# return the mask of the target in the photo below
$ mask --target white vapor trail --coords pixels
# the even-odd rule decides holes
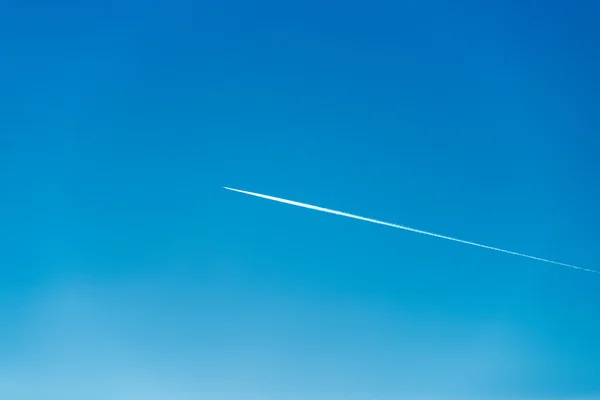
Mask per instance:
[[[224,189],[262,198],[283,203],[305,208],[346,217],[382,225],[404,230],[429,236],[461,243],[504,253],[531,259],[548,263],[562,266],[593,273],[600,274],[600,272],[564,263],[554,261],[533,256],[494,247],[455,238],[434,233],[412,228],[405,226],[386,222],[334,210],[299,202],[276,197],[247,191],[227,187],[223,187]]]

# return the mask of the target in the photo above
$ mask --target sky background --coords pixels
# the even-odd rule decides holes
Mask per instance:
[[[463,0],[363,1],[121,1],[117,2],[0,0],[0,399],[129,399],[362,399],[503,398],[600,399],[600,276],[242,195],[221,189],[228,186],[314,204],[593,269],[600,269],[600,112],[600,5],[597,1]]]

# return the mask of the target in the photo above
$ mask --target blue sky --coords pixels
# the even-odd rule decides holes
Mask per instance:
[[[553,398],[600,398],[600,278],[590,274],[232,193],[220,188],[229,186],[323,206],[598,270],[600,211],[599,67],[600,7],[593,1],[505,1],[299,2],[189,2],[176,0],[169,2],[1,2],[0,11],[0,397],[26,399],[242,399]]]

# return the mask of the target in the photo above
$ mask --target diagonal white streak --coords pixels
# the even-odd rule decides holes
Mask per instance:
[[[429,236],[461,243],[486,249],[513,255],[535,260],[594,273],[600,274],[600,272],[593,270],[529,255],[477,243],[459,239],[434,233],[412,228],[405,226],[386,222],[325,208],[317,206],[299,202],[276,197],[247,191],[226,187],[224,189],[262,198],[309,209],[337,215],[355,219],[382,225],[404,230]]]

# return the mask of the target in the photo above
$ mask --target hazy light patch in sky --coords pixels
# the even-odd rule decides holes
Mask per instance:
[[[283,203],[341,216],[347,217],[373,223],[421,234],[434,237],[457,242],[486,249],[548,263],[567,267],[593,273],[600,274],[600,272],[564,263],[558,262],[529,255],[499,248],[468,241],[408,227],[401,225],[386,222],[370,218],[360,216],[317,206],[267,195],[247,191],[226,187],[224,189],[258,197]]]
[[[486,395],[495,389],[510,387],[537,368],[536,354],[530,345],[500,320],[480,323],[460,332],[435,317],[421,324],[406,320],[396,327],[364,310],[356,310],[337,301],[333,304],[320,301],[272,297],[262,304],[249,297],[244,300],[246,306],[254,310],[254,317],[237,325],[237,332],[221,332],[221,338],[209,339],[204,335],[219,325],[219,318],[206,311],[223,299],[216,290],[205,298],[214,305],[202,304],[189,314],[205,331],[198,330],[195,340],[187,338],[188,355],[182,355],[172,339],[160,338],[148,341],[147,337],[169,321],[169,314],[174,309],[187,309],[183,304],[172,304],[167,310],[153,310],[151,318],[143,318],[149,311],[136,305],[139,294],[155,293],[159,302],[169,302],[167,294],[150,285],[133,291],[138,293],[128,297],[126,291],[75,284],[65,284],[37,294],[20,328],[19,354],[0,359],[0,398],[38,399],[42,398],[79,399],[152,400],[170,397],[186,400],[204,398],[228,400],[241,399],[347,399],[351,400],[392,399],[403,396],[419,399],[494,399],[498,397]],[[333,311],[305,312],[320,305],[325,308],[333,306]],[[301,331],[282,327],[288,324],[302,326]],[[199,352],[200,341],[208,349]],[[132,326],[122,322],[127,319],[133,320]],[[444,339],[445,334],[454,336],[453,340]],[[373,366],[386,367],[376,371]]]

